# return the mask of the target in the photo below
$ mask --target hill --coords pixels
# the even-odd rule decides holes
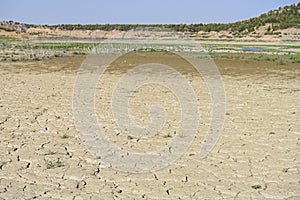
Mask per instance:
[[[277,40],[281,39],[288,40],[300,40],[300,3],[273,10],[254,18],[233,23],[190,24],[125,24],[62,24],[50,26],[48,25],[40,25],[26,24],[10,21],[6,21],[0,22],[0,34],[4,32],[25,33],[25,37],[71,37],[88,38],[92,36],[95,38],[107,38],[116,33],[132,31],[141,32],[137,35],[151,35],[150,32],[174,32],[187,34],[197,39],[218,40],[236,40],[234,39],[247,40],[257,39],[266,40]],[[159,38],[161,34],[156,34]],[[135,34],[128,36],[126,37],[131,37]],[[282,31],[282,30],[290,29],[286,31]]]
[[[140,25],[134,24],[104,24],[106,25],[96,24],[83,25],[77,24],[74,25],[70,24],[64,24],[60,25],[50,26],[50,28],[59,28],[63,30],[103,30],[108,31],[115,30],[126,31],[138,28],[160,28],[169,29],[174,31],[185,32],[196,32],[203,31],[207,32],[214,31],[234,31],[241,32],[245,31],[248,32],[252,32],[256,29],[267,24],[270,24],[270,28],[269,31],[275,31],[279,29],[294,28],[300,28],[300,2],[296,6],[295,4],[274,10],[268,12],[258,17],[247,20],[231,23],[224,24],[220,23],[202,24],[162,24],[150,25],[144,24]]]

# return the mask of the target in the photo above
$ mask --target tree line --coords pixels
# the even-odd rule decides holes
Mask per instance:
[[[220,31],[243,32],[254,32],[258,28],[267,24],[270,24],[268,28],[268,32],[277,31],[275,30],[289,28],[291,27],[300,28],[300,3],[287,6],[278,8],[280,9],[273,10],[254,18],[250,18],[250,19],[232,23],[226,23],[194,24],[131,24],[63,24],[48,26],[50,25],[42,25],[42,27],[46,27],[51,29],[72,30],[96,30],[111,31],[113,30],[126,31],[139,29],[144,30],[151,30],[162,31],[166,30],[180,32],[196,32],[203,31],[207,32],[214,31],[218,32]],[[23,24],[23,27],[29,28],[32,27],[38,27],[37,25]],[[19,27],[20,23],[15,22]],[[9,21],[10,26],[13,22]],[[6,27],[11,29],[11,26]]]

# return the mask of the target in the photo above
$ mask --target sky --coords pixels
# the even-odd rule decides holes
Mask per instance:
[[[184,23],[188,24],[197,23],[224,23],[233,22],[259,16],[261,14],[286,5],[296,4],[300,1],[292,0],[253,0],[249,1],[243,0],[83,0],[0,0],[0,21],[7,21],[11,20],[24,23],[35,24],[46,24],[50,25],[59,24],[167,24],[175,24]]]

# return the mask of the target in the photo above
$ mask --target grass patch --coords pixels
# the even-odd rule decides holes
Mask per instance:
[[[131,140],[135,138],[131,136],[127,136],[127,139]]]
[[[295,53],[297,54],[294,54],[290,56],[290,61],[291,59],[292,63],[300,63],[300,53]]]
[[[285,63],[283,59],[281,58],[280,57],[279,63],[280,65],[284,65]]]
[[[139,48],[134,50],[134,51],[138,51],[153,52],[167,52],[167,50],[165,49],[160,48],[162,49],[159,48],[149,48],[145,47],[147,48]]]
[[[30,44],[18,46],[19,48],[32,49],[43,49],[60,50],[71,50],[69,49],[76,50],[83,50],[92,48],[94,45],[95,44],[85,43],[38,43],[36,44]]]
[[[52,169],[60,167],[63,167],[64,166],[63,162],[61,162],[59,158],[58,158],[56,162],[51,162],[53,161],[47,160],[45,158],[45,164],[47,169]]]
[[[173,136],[170,134],[166,134],[168,135],[164,135],[163,138],[171,138]]]
[[[57,153],[55,152],[54,152],[50,150],[49,149],[48,153],[44,154],[47,155],[55,155]]]
[[[287,173],[289,169],[290,168],[283,168],[282,172],[283,171],[285,173]]]
[[[7,42],[14,41],[18,41],[19,39],[5,36],[0,36],[0,42],[2,42],[9,41]]]
[[[65,135],[64,133],[61,137],[62,139],[66,139],[70,137],[70,136],[65,133]]]
[[[251,188],[257,190],[258,189],[262,189],[262,186],[260,185],[255,185],[251,186]]]
[[[282,48],[287,49],[300,49],[300,46],[285,46]]]

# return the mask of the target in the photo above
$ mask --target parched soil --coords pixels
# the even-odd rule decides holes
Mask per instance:
[[[288,63],[281,66],[275,62],[261,61],[215,60],[216,64],[221,73],[226,94],[226,117],[223,131],[217,144],[207,158],[200,160],[198,154],[211,120],[211,100],[203,79],[193,71],[179,70],[194,88],[201,114],[198,132],[189,149],[176,163],[154,172],[135,174],[118,171],[106,166],[87,150],[75,127],[72,106],[74,85],[77,71],[84,60],[84,57],[64,57],[45,61],[27,62],[0,63],[0,199],[144,199],[300,199],[300,103],[300,65]],[[115,85],[124,73],[126,64],[118,63],[119,68],[110,69],[102,75],[97,88],[95,105],[97,117],[107,136],[112,142],[127,151],[144,153],[151,151],[156,151],[176,137],[180,123],[180,104],[174,91],[169,93],[167,88],[154,85],[146,85],[135,92],[129,105],[129,111],[134,121],[142,126],[149,124],[149,106],[154,103],[160,103],[165,109],[168,117],[161,132],[148,140],[129,137],[118,128],[111,113],[111,95]],[[157,76],[156,72],[149,70],[149,76]],[[179,60],[174,60],[174,65],[180,65]],[[158,55],[157,62],[162,60]]]

